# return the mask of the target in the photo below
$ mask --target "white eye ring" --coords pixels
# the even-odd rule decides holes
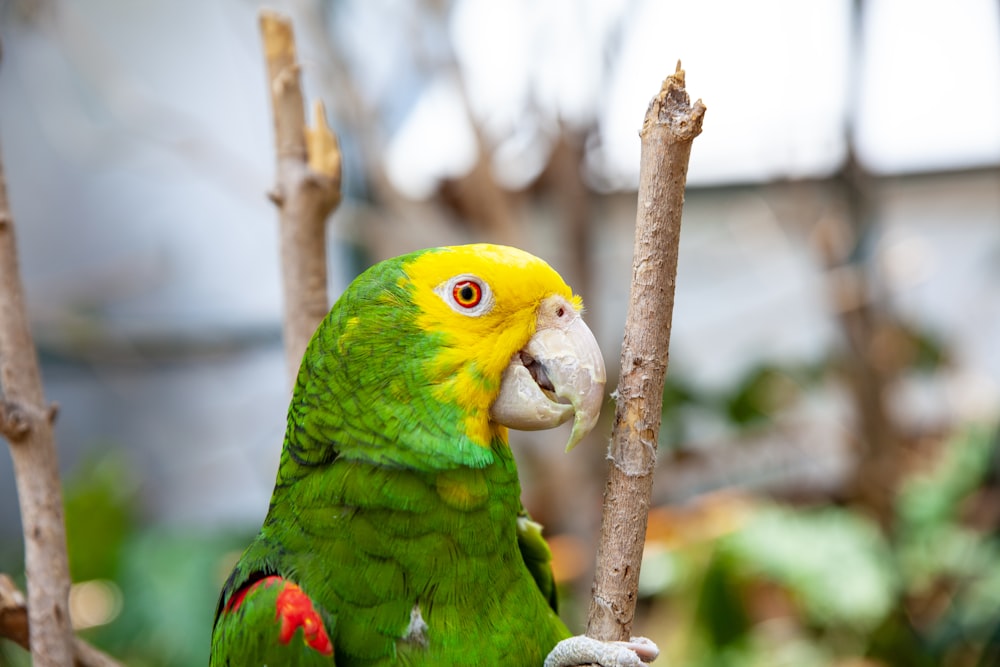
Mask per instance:
[[[489,312],[494,304],[494,297],[491,289],[487,283],[477,276],[470,274],[460,274],[439,285],[434,291],[456,312],[468,316],[477,317]]]

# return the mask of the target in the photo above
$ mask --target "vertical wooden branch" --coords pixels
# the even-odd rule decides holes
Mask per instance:
[[[641,131],[641,156],[631,292],[624,334],[614,428],[609,453],[609,468],[592,599],[589,612],[587,635],[598,640],[629,640],[634,615],[661,416],[661,404],[668,357],[683,202],[692,140],[701,132],[705,107],[700,100],[692,106],[686,91],[684,73],[678,61],[676,72],[665,80],[658,95],[651,100]]]
[[[13,218],[8,199],[3,161],[0,154],[0,436],[9,442],[22,519],[28,596],[27,601],[10,578],[0,572],[0,639],[11,639],[32,653],[34,666],[120,667],[114,660],[73,635],[68,600],[71,582],[69,573],[63,502],[53,430],[56,413],[56,405],[46,405],[36,351],[30,331],[19,267]]]
[[[9,442],[20,505],[25,546],[25,560],[28,594],[28,615],[33,663],[36,667],[70,665],[73,657],[72,631],[68,609],[68,596],[70,586],[62,494],[53,431],[56,409],[46,404],[34,345],[30,332],[19,270],[13,221],[7,197],[3,166],[0,160],[0,386],[3,392],[0,402],[0,434]]]
[[[328,310],[325,224],[327,218],[339,203],[341,196],[341,157],[336,137],[326,124],[324,107],[318,100],[313,107],[313,127],[307,127],[291,20],[274,12],[264,11],[260,15],[260,25],[273,113],[277,164],[275,188],[268,194],[279,210],[281,256],[284,296],[284,335],[288,372],[293,386],[305,348],[312,334]]]

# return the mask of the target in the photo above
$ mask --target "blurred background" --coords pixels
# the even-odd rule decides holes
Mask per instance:
[[[615,385],[631,268],[640,127],[648,101],[682,58],[689,92],[709,108],[691,160],[657,476],[635,630],[658,641],[665,664],[700,666],[1000,665],[1000,7],[992,0],[709,0],[508,0],[274,0],[294,20],[307,97],[323,99],[345,155],[345,200],[328,224],[331,298],[371,262],[421,247],[476,241],[515,244],[546,258],[584,297]],[[75,624],[85,637],[131,665],[204,665],[218,587],[265,514],[279,454],[288,395],[281,345],[276,212],[265,196],[274,179],[273,136],[256,16],[263,3],[250,0],[0,0],[0,140],[32,320],[48,397],[61,405],[57,435],[66,492]],[[609,399],[599,431],[570,455],[561,453],[566,433],[512,434],[527,505],[552,541],[565,618],[576,632],[584,628],[613,406]],[[10,457],[0,454],[0,569],[23,579],[22,544]],[[27,665],[25,653],[0,640],[0,664]]]

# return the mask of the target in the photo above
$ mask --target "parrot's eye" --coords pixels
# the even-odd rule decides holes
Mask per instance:
[[[452,309],[464,315],[479,316],[491,310],[493,305],[493,296],[488,284],[476,277],[468,274],[464,274],[455,277],[444,283],[435,290]]]
[[[460,306],[467,308],[473,308],[481,302],[482,296],[482,287],[477,283],[470,280],[463,280],[455,284],[452,291],[453,300]]]

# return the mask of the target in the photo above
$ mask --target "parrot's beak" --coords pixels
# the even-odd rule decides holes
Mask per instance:
[[[559,426],[575,414],[574,424],[566,450],[572,449],[595,425],[599,417],[606,377],[604,362],[596,339],[573,306],[563,297],[551,296],[541,303],[537,317],[536,331],[523,349],[514,355],[502,378],[499,395],[490,408],[490,416],[497,423],[519,430],[541,430]]]

